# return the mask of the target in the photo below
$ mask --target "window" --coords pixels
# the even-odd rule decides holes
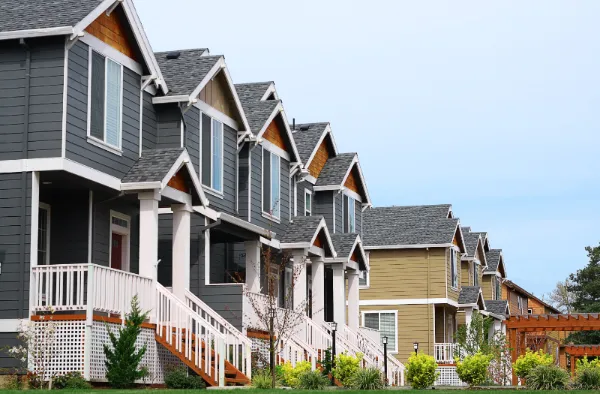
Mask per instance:
[[[367,271],[362,271],[360,272],[359,281],[359,287],[367,287],[370,285],[369,280],[369,272]]]
[[[120,270],[129,271],[130,267],[130,226],[131,220],[130,216],[111,210],[110,213],[111,217],[110,234],[109,267]]]
[[[280,157],[273,153],[263,148],[263,170],[262,174],[263,184],[263,211],[269,215],[279,219],[281,210],[280,205]]]
[[[458,288],[458,274],[456,260],[456,253],[455,251],[452,247],[450,250],[450,257],[451,279],[451,286],[454,288]]]
[[[495,278],[496,294],[495,293],[496,298],[494,299],[499,300],[503,299],[502,298],[501,287],[501,282],[500,278],[496,277],[493,278]]]
[[[379,330],[381,338],[388,336],[388,349],[392,352],[397,352],[397,311],[374,311],[372,312],[365,312],[363,315],[363,325],[368,328]]]
[[[305,216],[311,216],[312,212],[312,193],[309,189],[305,189],[305,208],[304,212]]]
[[[223,124],[217,120],[213,119],[202,113],[202,172],[202,181],[204,185],[217,192],[223,193],[223,151],[224,147],[223,140]]]
[[[90,76],[89,80],[90,88],[90,94],[88,107],[89,119],[89,125],[88,136],[113,148],[121,150],[122,130],[122,110],[123,78],[123,69],[122,65],[90,49]]]
[[[355,223],[355,200],[351,197],[344,195],[343,198],[344,199],[343,210],[344,215],[343,232],[352,233],[356,232]]]
[[[528,309],[528,314],[533,314],[533,309]]]
[[[473,262],[473,286],[479,286],[479,264],[476,263],[478,262]]]
[[[39,202],[38,225],[38,265],[48,265],[50,262],[49,258],[50,248],[50,205]]]

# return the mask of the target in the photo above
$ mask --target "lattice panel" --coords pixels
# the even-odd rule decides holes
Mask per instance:
[[[466,386],[466,384],[460,380],[456,372],[456,367],[452,366],[453,367],[438,367],[436,371],[440,374],[439,375],[434,384],[436,386]]]
[[[251,340],[252,345],[251,349],[252,353],[256,353],[258,356],[256,362],[258,368],[267,367],[270,357],[269,348],[269,344],[268,340],[264,339],[256,338],[252,337]]]
[[[84,353],[85,321],[37,321],[31,323],[35,326],[36,343],[38,343],[41,349],[45,349],[44,353],[48,355],[48,363],[46,369],[47,379],[51,376],[61,375],[75,371],[83,372],[84,362]],[[48,327],[52,324],[54,328]],[[51,330],[55,333],[50,334]]]

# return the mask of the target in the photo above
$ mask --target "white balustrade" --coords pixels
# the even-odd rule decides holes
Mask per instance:
[[[458,344],[452,343],[434,343],[434,356],[437,363],[446,364],[451,364],[455,363],[455,357],[459,356],[459,349]]]

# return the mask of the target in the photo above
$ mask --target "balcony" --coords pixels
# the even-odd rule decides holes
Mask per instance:
[[[459,356],[460,352],[458,344],[454,343],[434,343],[434,353],[435,361],[439,364],[455,364],[455,357]]]

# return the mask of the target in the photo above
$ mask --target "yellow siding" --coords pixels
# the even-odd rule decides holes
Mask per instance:
[[[446,260],[446,250],[442,248],[435,248],[428,251],[424,249],[382,250],[374,250],[370,252],[370,288],[361,290],[361,300],[393,299],[446,298],[446,283],[444,277],[449,269],[449,264]]]
[[[466,324],[466,314],[463,312],[457,312],[456,315],[457,323],[458,327],[459,327]]]
[[[398,336],[397,340],[398,348],[397,359],[405,364],[409,356],[414,352],[413,347],[414,342],[419,342],[419,352],[424,352],[433,356],[433,341],[434,305],[399,305],[397,306],[361,306],[361,312],[372,310],[384,310],[397,311],[398,315]]]
[[[484,275],[481,284],[482,282],[482,288],[484,300],[491,300],[495,299],[494,296],[494,292],[493,275]]]
[[[472,281],[472,275],[471,262],[467,261],[461,261],[461,286],[471,286],[473,282]]]

